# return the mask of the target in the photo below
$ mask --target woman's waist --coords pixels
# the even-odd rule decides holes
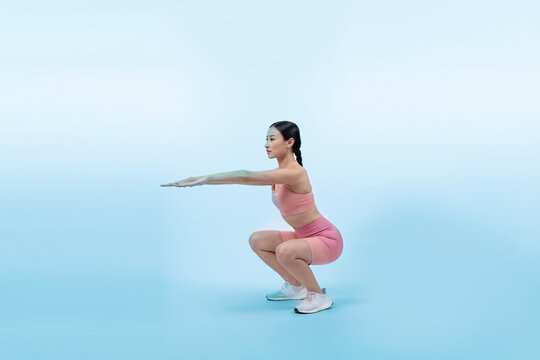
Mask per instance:
[[[322,216],[316,207],[306,211],[298,214],[292,215],[282,215],[283,219],[293,228],[296,229],[304,227],[309,224],[318,219]]]
[[[294,228],[295,232],[301,236],[306,235],[312,235],[325,232],[326,231],[337,229],[329,220],[324,217],[325,216],[319,215],[321,216],[303,226],[298,228]]]

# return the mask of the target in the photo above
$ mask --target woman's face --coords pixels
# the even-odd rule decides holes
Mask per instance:
[[[267,132],[265,149],[267,150],[267,155],[270,157],[275,157],[280,154],[287,151],[287,144],[288,143],[284,142],[282,134],[274,127],[270,127]]]
[[[279,146],[277,145],[282,141],[282,137],[275,127],[270,127],[267,132],[265,148],[266,148],[267,154],[270,158],[271,157],[275,156]]]

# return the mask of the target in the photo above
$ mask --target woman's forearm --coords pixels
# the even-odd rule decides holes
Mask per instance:
[[[245,179],[247,174],[247,170],[237,170],[235,171],[218,173],[207,175],[208,178],[206,184],[245,184]]]

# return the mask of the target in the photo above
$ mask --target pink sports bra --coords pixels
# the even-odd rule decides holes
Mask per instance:
[[[281,185],[278,191],[275,191],[275,184],[272,185],[272,200],[283,216],[295,215],[315,208],[315,205],[313,191],[306,194],[302,194],[294,192],[286,187],[285,184],[281,184]]]

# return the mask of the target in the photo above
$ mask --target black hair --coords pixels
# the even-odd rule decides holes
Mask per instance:
[[[279,121],[270,125],[270,127],[275,127],[282,135],[285,141],[289,140],[290,138],[294,138],[294,141],[292,149],[296,157],[297,162],[302,166],[303,166],[302,162],[302,158],[300,149],[301,143],[300,136],[300,132],[298,127],[295,123],[288,121]]]

